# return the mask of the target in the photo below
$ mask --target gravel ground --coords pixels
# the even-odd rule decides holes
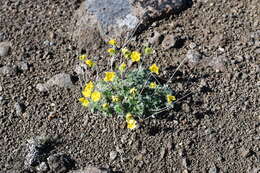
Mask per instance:
[[[145,31],[130,42],[130,47],[137,50],[145,44],[151,44],[155,50],[155,54],[145,59],[147,65],[156,62],[162,69],[161,78],[167,80],[174,72],[183,59],[186,60],[172,80],[171,87],[176,91],[178,102],[175,109],[168,113],[154,118],[147,119],[142,122],[142,127],[134,131],[127,130],[123,121],[115,118],[109,118],[91,114],[78,103],[82,86],[85,80],[76,70],[80,62],[77,57],[82,51],[71,38],[71,25],[75,11],[80,5],[79,0],[54,0],[48,1],[36,0],[32,1],[26,0],[1,0],[0,5],[0,42],[6,41],[0,45],[0,172],[47,172],[66,172],[92,166],[110,168],[114,171],[127,172],[207,172],[211,173],[226,172],[236,173],[240,172],[257,173],[260,169],[260,101],[260,38],[259,3],[255,0],[242,1],[212,0],[194,0],[192,7],[179,14],[154,23]],[[103,57],[98,60],[101,70],[105,70],[107,60],[105,51]],[[34,156],[41,155],[39,160],[28,160],[28,153],[32,152]]]

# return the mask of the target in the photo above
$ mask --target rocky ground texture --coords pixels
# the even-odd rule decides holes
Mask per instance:
[[[145,59],[147,65],[157,63],[161,68],[160,78],[168,80],[181,62],[186,59],[171,81],[171,87],[176,91],[178,102],[175,109],[168,113],[157,117],[144,120],[141,128],[131,131],[125,128],[124,121],[116,118],[109,118],[91,114],[77,102],[82,86],[88,79],[84,73],[88,73],[89,78],[96,77],[91,72],[86,70],[77,57],[82,53],[88,52],[90,57],[94,57],[101,71],[105,70],[110,58],[104,50],[108,47],[101,41],[100,48],[92,51],[80,46],[78,42],[72,38],[72,27],[76,10],[80,7],[81,2],[77,0],[50,0],[46,1],[38,0],[31,1],[25,0],[6,0],[0,2],[0,153],[0,172],[72,172],[76,173],[97,172],[178,172],[182,173],[193,172],[207,172],[211,173],[232,172],[236,173],[241,172],[256,173],[260,171],[260,42],[259,4],[257,0],[242,1],[212,0],[194,0],[191,7],[180,13],[155,22],[139,35],[134,37],[129,43],[129,48],[138,50],[145,45],[150,45],[155,49],[155,53]]]

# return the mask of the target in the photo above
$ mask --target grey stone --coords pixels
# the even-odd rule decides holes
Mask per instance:
[[[23,62],[19,62],[17,65],[19,69],[23,71],[27,71],[29,68],[27,62],[21,61]]]
[[[162,36],[159,32],[155,31],[154,31],[151,37],[148,39],[148,43],[153,44],[151,45],[156,45],[156,46],[160,44],[163,39],[163,34]]]
[[[11,75],[16,73],[16,67],[12,67],[8,65],[1,67],[0,70],[0,74],[7,75]]]
[[[165,157],[166,153],[166,148],[164,147],[162,147],[160,151],[160,159],[163,159]]]
[[[7,56],[8,55],[10,51],[11,43],[9,42],[0,42],[0,57],[3,56]]]
[[[0,84],[0,92],[3,91],[3,88]]]
[[[218,173],[219,172],[217,167],[214,165],[209,169],[208,173]]]
[[[21,103],[16,102],[14,105],[14,106],[16,113],[17,116],[23,115],[21,114],[24,112],[24,108],[23,105],[19,104]]]
[[[36,85],[36,89],[41,92],[45,92],[48,91],[48,87],[44,84],[39,83],[39,84]]]
[[[43,162],[39,164],[36,168],[37,171],[41,173],[46,172],[50,169],[49,168],[46,162]]]
[[[246,158],[252,155],[252,151],[249,149],[245,149],[247,148],[244,147],[240,148],[240,153],[242,157]]]
[[[66,172],[71,168],[73,164],[71,160],[71,159],[68,158],[65,154],[59,153],[60,154],[55,154],[48,157],[47,160],[49,167],[52,172],[61,173]]]
[[[105,168],[98,168],[90,166],[88,167],[87,167],[81,170],[72,171],[72,173],[111,173],[113,172],[109,169]]]
[[[50,79],[46,82],[45,86],[48,88],[54,86],[58,86],[62,88],[71,88],[73,85],[71,78],[72,77],[68,74],[64,73],[60,73],[60,74],[55,75]]]
[[[43,160],[44,162],[44,155],[47,154],[43,151],[46,151],[46,147],[47,149],[50,143],[50,138],[42,136],[37,136],[39,137],[35,137],[28,140],[26,145],[25,154],[24,166],[27,168],[31,167],[32,166],[36,166],[42,162]]]
[[[222,72],[226,70],[226,64],[227,58],[224,56],[219,56],[217,57],[209,58],[209,60],[208,65],[216,70],[216,72],[218,72],[222,71]]]
[[[82,75],[86,72],[87,68],[87,65],[85,64],[79,64],[75,66],[74,71],[77,75]]]
[[[110,157],[111,162],[112,161],[116,159],[117,155],[117,152],[115,151],[111,151],[109,155]]]
[[[185,158],[182,159],[182,164],[183,168],[187,168],[186,169],[188,168],[187,159]]]
[[[79,44],[84,44],[88,49],[97,48],[101,43],[99,39],[101,38],[105,41],[107,41],[112,38],[113,38],[121,42],[130,35],[134,32],[135,28],[140,31],[143,26],[151,24],[155,20],[187,8],[191,4],[191,0],[163,0],[165,1],[157,0],[152,1],[134,0],[85,0],[75,14],[72,26],[73,33],[72,34],[73,38],[78,41],[83,40],[83,42],[79,42]],[[81,38],[87,38],[84,40]]]
[[[163,38],[165,39],[162,41],[162,48],[165,50],[167,50],[175,46],[177,39],[178,38],[173,35],[167,35]]]
[[[186,56],[189,62],[189,63],[196,64],[202,59],[202,55],[197,51],[193,50],[190,50],[188,51]]]
[[[182,104],[182,110],[187,113],[188,113],[192,110],[190,110],[190,106],[186,103],[183,103],[185,104]]]
[[[193,49],[197,47],[196,43],[192,42],[189,44],[189,46],[192,50]]]

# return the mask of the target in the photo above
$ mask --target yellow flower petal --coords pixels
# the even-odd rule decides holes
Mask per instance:
[[[108,103],[104,103],[102,106],[103,109],[108,109],[109,108],[109,104]]]
[[[86,60],[85,62],[90,68],[94,66],[96,64],[91,60]]]
[[[88,57],[84,54],[82,55],[80,55],[79,58],[80,60],[84,60]]]
[[[132,130],[138,127],[137,121],[133,119],[130,119],[127,123],[127,128],[131,129]]]
[[[116,75],[115,72],[105,72],[105,76],[104,81],[108,82],[113,81]]]
[[[81,101],[82,106],[87,107],[89,105],[89,101],[83,97],[81,98],[79,98],[80,103]]]
[[[89,98],[91,95],[92,90],[88,89],[87,90],[83,90],[82,93],[84,97]]]
[[[170,95],[165,96],[167,97],[167,102],[170,104],[177,99],[175,98],[177,97]]]
[[[133,117],[131,113],[127,113],[125,119],[126,117],[126,120],[127,122],[132,119],[133,119]]]
[[[135,88],[131,88],[133,89],[130,89],[129,93],[130,91],[130,94],[136,94],[137,93],[137,89]]]
[[[122,48],[121,51],[123,55],[125,58],[129,58],[131,56],[131,52],[126,48]]]
[[[106,51],[112,55],[114,55],[116,53],[116,49],[114,48],[110,48]]]
[[[126,68],[126,64],[124,63],[122,63],[119,67],[119,71],[123,72]]]
[[[141,53],[137,52],[138,51],[133,51],[131,54],[131,58],[133,62],[139,62],[141,58]]]
[[[98,102],[101,98],[102,96],[100,92],[96,91],[95,91],[91,94],[91,98],[94,102]]]
[[[112,40],[109,40],[108,44],[115,46],[117,43],[118,42],[114,39],[110,39]]]
[[[149,70],[154,73],[159,74],[159,67],[155,64],[153,64],[153,65],[149,67]]]
[[[85,90],[93,90],[94,89],[94,85],[92,81],[91,81],[87,83],[84,89]]]
[[[120,100],[121,99],[117,96],[112,96],[112,101],[115,102],[119,102]]]
[[[157,87],[157,84],[155,82],[151,82],[149,86],[149,87],[153,89]]]

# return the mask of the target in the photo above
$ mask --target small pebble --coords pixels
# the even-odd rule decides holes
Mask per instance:
[[[189,62],[192,63],[198,63],[202,58],[201,54],[197,51],[193,50],[190,50],[188,51],[186,56]]]
[[[40,84],[40,83],[36,85],[36,89],[41,92],[45,92],[49,90],[48,89],[44,84]]]
[[[23,111],[23,108],[21,104],[17,102],[14,104],[14,107],[16,111],[16,115],[18,116],[22,115]]]
[[[208,173],[218,173],[218,170],[216,166],[215,165],[213,166],[209,169]]]
[[[116,159],[117,155],[117,152],[115,151],[111,151],[109,155],[110,157],[111,162],[112,161]]]
[[[8,55],[10,51],[11,43],[9,42],[0,42],[0,57],[3,56],[1,57],[6,56]]]
[[[174,35],[166,35],[162,43],[162,48],[165,50],[167,50],[175,46],[177,39]]]

